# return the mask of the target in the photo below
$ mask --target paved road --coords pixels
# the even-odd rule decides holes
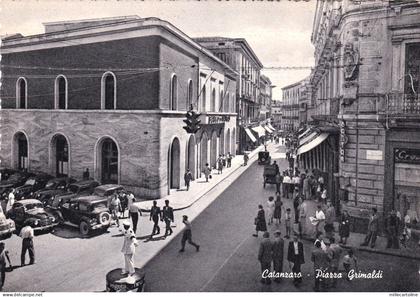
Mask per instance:
[[[196,252],[194,248],[187,245],[186,253],[179,253],[181,236],[179,235],[145,266],[147,273],[146,279],[148,291],[165,291],[169,292],[184,291],[247,291],[251,292],[266,291],[312,291],[313,284],[312,273],[312,265],[310,261],[311,243],[304,242],[305,247],[306,263],[303,268],[304,276],[303,285],[298,289],[294,287],[291,281],[286,279],[280,284],[264,285],[260,283],[259,266],[257,259],[258,246],[261,238],[255,238],[251,236],[254,228],[253,221],[257,211],[257,205],[261,203],[265,205],[267,197],[274,193],[274,187],[270,185],[265,189],[261,186],[263,167],[255,163],[227,189],[200,215],[193,222],[193,240],[201,245],[200,252]],[[377,269],[383,270],[383,280],[355,280],[351,282],[340,281],[337,291],[420,291],[419,272],[420,264],[412,260],[369,253],[358,253],[360,270],[368,272]],[[281,169],[287,165],[283,159],[278,161]],[[279,150],[273,156],[282,156],[283,151]]]

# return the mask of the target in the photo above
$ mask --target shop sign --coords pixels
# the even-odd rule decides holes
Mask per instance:
[[[403,163],[420,164],[420,149],[406,149],[398,148],[394,150],[394,161],[397,163]]]
[[[383,160],[383,152],[380,150],[366,150],[366,159],[369,160]]]
[[[348,138],[346,134],[345,128],[346,126],[344,121],[340,121],[339,127],[340,125],[340,131],[339,150],[340,161],[345,163],[345,150],[344,148],[348,141]]]
[[[224,115],[210,115],[212,116],[208,116],[208,124],[212,124],[228,122],[230,121],[230,116]]]

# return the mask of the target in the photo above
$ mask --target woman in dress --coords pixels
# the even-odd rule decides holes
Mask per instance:
[[[275,206],[274,197],[270,196],[268,199],[267,204],[268,223],[268,225],[272,224],[274,220],[274,216]]]
[[[277,225],[281,223],[281,217],[282,207],[283,203],[282,203],[280,194],[278,191],[276,194],[276,198],[274,212],[274,218],[275,222]]]
[[[341,216],[341,218],[339,228],[339,233],[340,239],[339,243],[347,244],[346,243],[348,238],[350,234],[350,217],[347,211],[345,210],[344,210]]]
[[[258,232],[261,231],[263,232],[267,231],[267,226],[265,216],[265,212],[262,205],[259,205],[258,208],[259,209],[257,215],[257,216],[255,219],[256,230],[256,234],[253,234],[254,237],[258,237]]]

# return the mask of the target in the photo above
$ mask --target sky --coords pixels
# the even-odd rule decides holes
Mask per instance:
[[[98,0],[56,0],[52,1],[44,0],[24,0],[18,1],[0,0],[0,35],[16,33],[20,33],[24,36],[43,33],[44,29],[42,23],[46,22],[132,15],[137,15],[141,17],[156,17],[168,21],[191,37],[212,36],[237,37],[246,39],[262,63],[264,67],[293,66],[313,66],[314,62],[313,54],[314,50],[310,40],[316,0],[281,0],[277,2],[237,1],[174,1]],[[310,74],[310,69],[298,70],[263,69],[262,73],[269,77],[275,87],[273,91],[273,99],[281,100],[281,88],[304,78]]]

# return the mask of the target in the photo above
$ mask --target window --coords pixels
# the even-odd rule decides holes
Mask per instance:
[[[188,95],[187,106],[187,110],[189,110],[193,103],[193,85],[192,80],[189,80],[188,85]]]
[[[16,108],[22,109],[26,109],[27,107],[27,81],[25,78],[21,77],[17,80],[16,85]]]
[[[222,111],[222,112],[225,111],[225,101],[226,99],[224,97],[224,93],[222,89],[220,92],[220,100],[219,100],[220,102],[218,110],[219,112]]]
[[[407,44],[406,48],[405,69],[405,76],[404,93],[412,97],[415,97],[415,94],[419,94],[420,90],[420,43],[413,43],[411,44]]]
[[[171,79],[170,92],[170,109],[173,110],[177,110],[177,76],[175,75],[173,75]]]
[[[211,98],[210,107],[210,111],[214,111],[213,112],[215,111],[216,101],[216,91],[214,87],[213,89]]]
[[[62,75],[58,76],[55,81],[55,108],[58,109],[66,109],[67,107],[67,90],[68,92],[67,83],[67,79]]]
[[[105,109],[110,110],[116,109],[116,96],[117,92],[116,87],[116,75],[111,72],[106,72],[102,77],[102,82],[101,80],[102,85],[101,104],[101,109]]]

